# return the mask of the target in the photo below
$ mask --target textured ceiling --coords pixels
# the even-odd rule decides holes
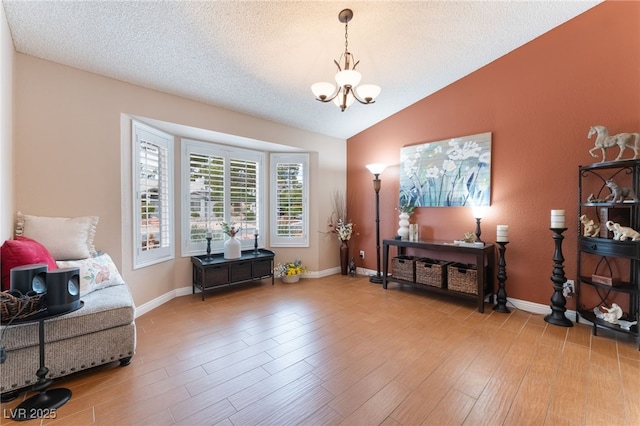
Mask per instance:
[[[594,6],[599,0],[565,1],[220,1],[28,1],[2,0],[16,51],[109,77],[326,135],[346,139],[474,71]],[[352,9],[355,17],[349,24],[349,49],[359,62],[358,69],[363,75],[362,83],[374,83],[382,87],[382,92],[373,105],[354,104],[343,113],[333,103],[325,104],[315,101],[309,86],[316,81],[332,81],[337,68],[333,63],[344,50],[344,25],[338,21],[338,12],[346,7]]]

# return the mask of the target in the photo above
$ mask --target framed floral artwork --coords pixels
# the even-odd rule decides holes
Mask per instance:
[[[400,205],[413,205],[417,207],[487,206],[491,203],[491,132],[402,147],[400,167]]]

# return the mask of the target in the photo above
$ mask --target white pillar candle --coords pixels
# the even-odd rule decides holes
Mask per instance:
[[[497,225],[497,232],[496,241],[501,242],[508,242],[508,225]]]
[[[212,232],[211,230],[207,230],[206,233],[206,238],[212,238]]]
[[[564,228],[565,226],[565,210],[551,210],[551,228]]]

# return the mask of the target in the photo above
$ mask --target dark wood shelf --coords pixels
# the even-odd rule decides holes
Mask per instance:
[[[612,257],[623,257],[636,259],[640,257],[640,242],[636,242],[628,240],[623,241],[619,241],[611,239],[595,237],[579,237],[579,249],[583,252]]]
[[[632,168],[637,166],[639,160],[632,159],[628,159],[629,160],[608,161],[579,166],[579,171],[586,171],[608,169],[615,169]]]
[[[615,285],[609,285],[598,283],[593,281],[591,277],[581,276],[580,281],[585,284],[596,287],[606,290],[610,290],[625,293],[636,294],[640,294],[640,290],[633,284],[629,282],[617,280],[613,280]]]
[[[470,300],[477,301],[477,294],[467,293],[461,292],[444,288],[437,287],[406,280],[395,278],[391,275],[387,277],[387,282],[394,282],[405,285],[409,285],[415,288],[419,289],[423,289],[429,292],[452,296],[469,299]]]
[[[587,207],[598,207],[621,208],[629,208],[634,206],[640,204],[640,202],[634,202],[636,201],[632,202],[627,202],[619,203],[621,202],[616,203],[612,202],[586,202],[582,203],[582,206]]]
[[[579,316],[592,323],[594,328],[593,334],[596,335],[598,327],[611,330],[625,334],[628,334],[637,337],[639,336],[639,329],[637,324],[630,327],[630,329],[628,330],[622,328],[617,324],[613,324],[598,318],[597,318],[593,312],[588,310],[580,309],[578,312]]]

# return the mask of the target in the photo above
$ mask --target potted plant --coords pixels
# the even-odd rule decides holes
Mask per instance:
[[[409,215],[413,214],[414,211],[416,206],[415,205],[414,200],[405,198],[401,198],[399,205],[399,209],[401,213],[405,213]]]
[[[299,281],[301,275],[307,270],[300,260],[296,260],[282,264],[278,263],[274,269],[274,273],[276,277],[280,277],[284,283],[294,283]]]

